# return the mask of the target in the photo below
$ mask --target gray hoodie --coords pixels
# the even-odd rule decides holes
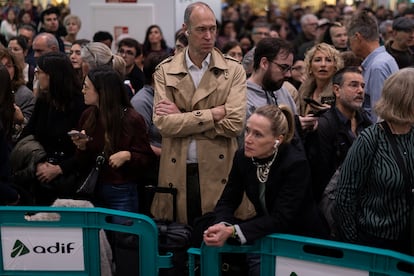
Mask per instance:
[[[248,119],[256,108],[263,106],[267,104],[276,104],[276,100],[278,105],[287,105],[291,109],[293,114],[298,115],[295,102],[287,89],[283,86],[278,90],[266,93],[262,88],[262,87],[250,81],[247,81],[247,106],[246,119]]]

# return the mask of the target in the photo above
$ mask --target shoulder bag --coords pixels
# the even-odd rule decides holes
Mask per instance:
[[[99,173],[105,161],[105,158],[102,153],[102,155],[97,156],[95,165],[91,170],[89,174],[83,183],[76,192],[79,194],[86,195],[91,195],[94,193],[97,182],[99,175]]]

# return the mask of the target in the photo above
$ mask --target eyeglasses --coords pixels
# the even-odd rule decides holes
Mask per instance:
[[[131,50],[125,50],[121,48],[119,50],[118,48],[118,53],[121,55],[126,54],[124,55],[135,56],[135,52],[134,54]]]
[[[276,62],[272,61],[269,61],[272,63],[278,66],[281,72],[284,74],[288,72],[291,72],[292,68],[292,66],[285,64],[280,64]]]

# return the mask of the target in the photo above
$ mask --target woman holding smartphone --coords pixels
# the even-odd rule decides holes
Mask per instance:
[[[317,119],[315,115],[319,115],[321,110],[328,110],[335,100],[332,85],[332,78],[337,71],[343,67],[343,60],[338,50],[337,50],[332,46],[325,43],[319,43],[310,49],[306,54],[304,62],[305,64],[307,77],[300,87],[298,92],[301,96],[298,108],[301,118],[300,117],[301,125],[303,130],[314,130],[317,126]]]
[[[98,155],[103,155],[106,160],[100,173],[93,200],[96,206],[131,212],[138,212],[138,198],[137,185],[141,183],[145,173],[155,159],[149,141],[143,117],[133,109],[125,92],[125,87],[119,74],[109,66],[101,66],[91,70],[85,78],[83,90],[85,104],[91,106],[82,114],[79,124],[80,134],[73,135],[72,139],[78,150],[77,159],[82,167],[92,168]],[[112,222],[123,223],[122,218],[114,217]]]

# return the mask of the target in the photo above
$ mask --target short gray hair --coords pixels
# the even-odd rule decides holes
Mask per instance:
[[[82,47],[81,52],[81,56],[82,60],[88,64],[90,70],[103,65],[108,65],[112,66],[113,55],[111,49],[106,45],[100,42],[91,42]]]
[[[38,39],[43,38],[45,39],[46,45],[49,49],[52,49],[53,47],[57,47],[55,48],[59,49],[59,44],[57,39],[53,34],[45,32],[41,32],[43,33],[39,33],[34,39],[34,41]]]
[[[308,24],[309,20],[312,19],[318,20],[318,17],[313,14],[306,14],[302,16],[300,20],[301,27],[302,26],[303,26],[307,24]]]
[[[368,41],[378,41],[379,37],[379,32],[378,25],[377,21],[375,17],[370,15],[366,12],[360,12],[353,16],[350,21],[348,27],[347,25],[347,30],[348,36],[349,38],[355,35],[357,32],[361,34],[362,37]]]

